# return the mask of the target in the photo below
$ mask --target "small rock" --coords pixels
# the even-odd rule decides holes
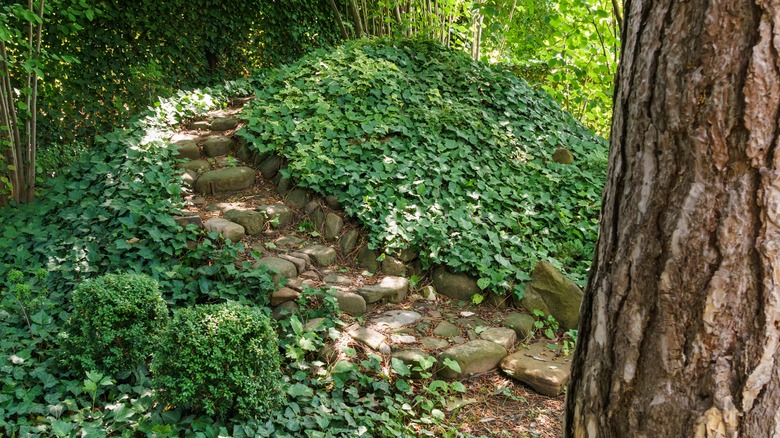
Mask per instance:
[[[424,348],[429,349],[435,350],[449,347],[449,342],[438,338],[430,337],[423,337],[420,341]]]
[[[563,147],[557,147],[552,156],[553,161],[560,164],[572,164],[574,160],[572,153],[567,149]]]
[[[541,343],[531,344],[527,349],[522,349],[504,359],[501,363],[501,369],[511,377],[527,384],[541,394],[553,397],[561,394],[569,381],[570,375],[571,359],[557,356],[557,351],[552,350]]]
[[[384,278],[377,284],[362,287],[356,291],[365,298],[368,303],[373,303],[381,300],[386,299],[392,303],[398,303],[402,302],[408,292],[409,283],[407,278],[399,277],[395,277],[389,276]]]
[[[191,170],[199,174],[208,171],[211,167],[210,163],[206,160],[197,159],[194,160],[176,164],[176,168],[179,169]]]
[[[432,356],[428,353],[419,349],[410,349],[406,350],[402,350],[394,352],[391,357],[400,360],[409,367],[412,374],[409,376],[416,379],[422,377],[422,373],[426,371],[421,364],[426,364],[431,363]],[[427,370],[432,372],[432,367],[428,367]]]
[[[382,271],[388,275],[399,276],[406,276],[406,267],[403,262],[395,258],[387,255],[381,264],[382,268]]]
[[[427,301],[435,302],[437,300],[437,296],[435,288],[429,285],[424,287],[420,290],[422,298]]]
[[[224,131],[236,128],[238,124],[238,120],[234,118],[230,117],[220,117],[212,120],[211,124],[210,129],[216,131]]]
[[[437,292],[457,300],[470,301],[473,295],[481,291],[477,284],[476,280],[463,273],[450,273],[443,267],[439,266],[433,270],[432,278],[434,286]]]
[[[231,209],[223,212],[223,217],[231,221],[239,224],[243,226],[247,235],[253,236],[261,234],[265,228],[265,215],[259,212],[253,210],[237,209]]]
[[[551,264],[542,260],[535,265],[531,281],[526,283],[525,290],[526,294],[520,304],[529,312],[538,309],[553,316],[565,330],[578,328],[580,306],[583,296],[582,290],[572,281],[567,278]],[[543,301],[544,307],[537,302],[539,298]]]
[[[238,149],[235,154],[236,157],[244,163],[250,165],[254,165],[254,151],[250,150],[249,146],[246,144],[242,144]]]
[[[282,164],[282,160],[280,156],[274,154],[265,159],[264,161],[259,164],[258,169],[262,175],[265,179],[270,180],[277,174],[280,169]]]
[[[287,318],[290,315],[298,312],[299,307],[296,303],[292,301],[288,301],[281,304],[275,308],[272,313],[272,319],[279,320]]]
[[[358,253],[356,259],[356,263],[360,266],[370,271],[375,272],[379,270],[380,264],[377,260],[378,256],[375,251],[371,250],[366,246],[361,249]]]
[[[188,216],[174,217],[174,219],[181,227],[186,228],[186,226],[190,224],[194,225],[199,228],[203,227],[202,219],[200,215],[191,215],[193,216]]]
[[[276,184],[276,193],[280,195],[284,195],[292,189],[293,185],[292,179],[283,175],[282,175]]]
[[[338,243],[341,251],[343,255],[349,254],[353,251],[356,246],[359,235],[358,231],[354,229],[348,231],[340,238]]]
[[[295,265],[289,261],[276,257],[268,256],[262,258],[252,266],[255,268],[262,266],[267,267],[270,271],[289,279],[297,276],[297,269]]]
[[[249,187],[253,185],[255,180],[255,173],[251,168],[240,166],[238,167],[224,168],[206,172],[195,182],[195,191],[202,194],[213,194],[241,190]]]
[[[309,193],[305,189],[299,188],[295,188],[287,194],[286,201],[291,204],[298,208],[302,208],[308,203],[309,199]]]
[[[324,328],[325,322],[325,318],[315,318],[308,321],[304,325],[304,330],[307,331],[318,331]]]
[[[316,264],[321,267],[329,266],[335,263],[337,258],[337,254],[334,248],[328,246],[318,245],[311,245],[300,250],[301,253],[308,255],[313,258]]]
[[[516,342],[517,338],[515,331],[509,328],[488,328],[479,335],[482,339],[497,343],[506,349],[511,350]]]
[[[401,250],[396,250],[391,252],[394,257],[404,262],[409,262],[415,259],[417,255],[411,248],[405,248]]]
[[[192,160],[196,160],[200,158],[200,149],[195,141],[189,140],[180,140],[173,144],[176,151],[174,157],[181,159]]]
[[[301,295],[300,293],[294,290],[287,287],[283,287],[278,290],[272,293],[270,300],[270,304],[273,308],[285,302],[290,301],[294,301],[298,299]]]
[[[340,202],[338,200],[338,196],[334,196],[330,195],[332,196],[326,196],[325,198],[325,202],[328,207],[329,208],[333,210],[341,210],[342,206]]]
[[[385,336],[370,328],[360,327],[350,331],[347,333],[355,340],[363,344],[376,351],[378,351],[383,344],[385,344],[386,340]]]
[[[193,196],[190,200],[189,202],[193,205],[198,206],[203,205],[206,203],[206,199],[204,197],[200,196]]]
[[[448,367],[443,366],[438,369],[437,375],[444,378],[462,378],[489,371],[495,368],[507,354],[507,350],[499,344],[490,341],[480,340],[475,340],[463,344],[452,347],[442,353],[439,357],[439,363],[443,364],[445,359],[450,359],[455,361],[459,364],[461,372],[457,372]]]
[[[288,254],[291,256],[305,261],[306,263],[307,270],[313,266],[310,256],[304,253],[295,251]]]
[[[295,265],[298,272],[300,274],[306,271],[307,267],[307,263],[306,260],[299,258],[286,254],[279,254],[278,257],[283,259],[289,261]]]
[[[236,242],[240,241],[245,235],[245,231],[243,226],[232,222],[226,219],[218,218],[213,218],[205,221],[204,227],[207,232],[215,232],[219,234],[224,238]]]
[[[218,135],[209,137],[203,144],[203,150],[206,156],[211,157],[219,157],[227,155],[233,152],[236,148],[236,142],[227,137]]]
[[[383,330],[388,329],[397,329],[412,325],[419,321],[423,317],[418,313],[413,311],[401,310],[393,310],[382,313],[382,316],[375,318],[371,321],[372,326]]]
[[[306,240],[293,236],[283,236],[274,241],[277,246],[286,247],[297,247],[307,242]]]
[[[300,274],[300,277],[307,279],[312,280],[318,281],[320,278],[319,274],[316,273],[318,272],[312,271],[307,271]]]
[[[334,291],[333,294],[337,301],[341,311],[354,316],[359,316],[365,314],[366,310],[366,301],[358,294],[350,292]]]
[[[308,214],[310,220],[315,231],[319,232],[322,231],[326,216],[324,212],[320,206]]]
[[[395,335],[391,335],[391,340],[393,343],[404,344],[412,344],[417,343],[417,339],[415,336],[409,335],[399,335],[393,334]]]
[[[519,339],[528,339],[533,335],[535,318],[531,315],[517,312],[512,312],[514,313],[507,314],[502,322],[503,326],[514,330]]]
[[[286,283],[286,287],[288,287],[297,291],[301,292],[302,290],[303,282],[304,280],[300,278],[290,278]]]
[[[447,338],[453,338],[459,336],[461,332],[460,328],[453,324],[446,321],[441,321],[433,331],[434,335]]]
[[[264,214],[268,222],[274,227],[283,227],[291,223],[294,218],[294,213],[288,206],[281,204],[272,204],[270,205],[262,205],[257,207],[256,210]],[[303,242],[303,239],[299,240]]]
[[[332,241],[336,239],[340,233],[344,225],[343,219],[339,216],[333,213],[329,213],[325,216],[324,225],[324,238],[328,241]]]
[[[318,199],[315,199],[310,201],[304,206],[304,211],[307,216],[312,214],[315,210],[320,209],[322,208]]]
[[[185,170],[185,171],[182,175],[182,182],[185,187],[192,187],[194,184],[198,176],[197,172],[190,170]]]

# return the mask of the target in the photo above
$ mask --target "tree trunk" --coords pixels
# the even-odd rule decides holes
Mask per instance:
[[[565,434],[570,437],[716,437],[780,437],[780,241],[780,55],[780,1],[760,0],[754,3],[735,0],[676,2],[668,0],[626,1],[622,57],[615,96],[609,170],[604,195],[599,239],[581,313],[580,333],[568,391]]]

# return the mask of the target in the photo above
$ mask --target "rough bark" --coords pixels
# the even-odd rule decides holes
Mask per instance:
[[[581,313],[580,340],[575,355],[567,402],[566,437],[605,437],[761,437],[780,436],[780,259],[780,147],[780,0],[697,0],[682,3],[674,0],[626,1],[622,57],[615,97],[609,168],[598,243]]]

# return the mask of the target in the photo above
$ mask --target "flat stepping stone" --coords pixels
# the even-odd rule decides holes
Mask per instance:
[[[199,173],[203,173],[211,169],[211,164],[206,160],[197,159],[189,161],[175,164],[177,169],[184,169],[193,171]]]
[[[224,212],[223,217],[244,227],[247,235],[253,236],[261,234],[265,228],[266,219],[264,214],[253,210],[241,209],[232,209]]]
[[[434,335],[446,338],[453,338],[459,336],[461,333],[461,329],[457,326],[451,323],[446,321],[441,321],[433,331]]]
[[[360,295],[350,292],[346,292],[334,290],[332,293],[338,302],[339,308],[341,311],[353,316],[359,316],[365,314],[367,306],[366,305],[366,301]]]
[[[175,157],[180,159],[195,160],[200,159],[200,149],[195,141],[191,140],[180,140],[173,144],[175,151]]]
[[[232,129],[236,128],[239,122],[237,119],[230,117],[219,117],[212,120],[210,125],[210,129],[216,131],[223,131]]]
[[[393,334],[395,335],[391,335],[391,340],[393,343],[402,344],[414,344],[418,342],[416,337],[412,335],[407,335]]]
[[[240,241],[245,235],[244,227],[226,219],[218,218],[213,218],[205,221],[204,228],[209,232],[215,232],[219,234],[224,238],[236,242]]]
[[[501,324],[502,326],[513,329],[519,339],[526,339],[532,336],[534,332],[534,324],[535,320],[534,316],[525,313],[513,312],[514,313],[507,314]]]
[[[201,136],[190,134],[180,133],[177,133],[173,134],[169,141],[174,144],[180,141],[185,140],[195,141],[197,142],[200,137]]]
[[[206,156],[211,157],[218,157],[227,155],[235,151],[236,147],[236,142],[228,137],[218,135],[209,137],[203,144],[203,150]]]
[[[381,329],[398,329],[415,324],[422,318],[422,315],[414,311],[402,310],[392,310],[383,313],[380,317],[375,318],[371,320],[372,327],[375,327]]]
[[[436,350],[446,348],[450,346],[449,342],[438,338],[430,337],[422,337],[420,342],[424,348],[429,349]]]
[[[264,214],[273,227],[284,227],[293,221],[294,217],[294,213],[288,206],[280,204],[274,204],[270,205],[263,205],[256,207],[256,210]]]
[[[288,247],[297,247],[308,242],[304,239],[293,236],[283,236],[274,241],[277,246]]]
[[[243,166],[226,168],[209,171],[203,174],[195,183],[195,191],[202,194],[214,194],[241,190],[249,187],[253,185],[255,181],[255,173],[251,168]]]
[[[270,271],[289,279],[297,276],[298,274],[296,266],[289,261],[276,257],[268,256],[260,259],[253,267],[256,268],[260,266],[266,266]]]
[[[479,338],[497,343],[510,351],[514,346],[517,340],[517,336],[515,331],[509,328],[497,328],[489,328],[481,333],[479,334]]]
[[[507,356],[507,350],[500,345],[494,342],[483,340],[474,340],[450,348],[441,353],[439,357],[439,363],[441,367],[437,372],[438,377],[454,379],[472,376],[481,373],[489,371],[497,367],[501,360]],[[460,373],[446,366],[441,366],[446,358],[456,361],[460,367]]]
[[[535,343],[505,358],[501,363],[501,368],[507,375],[528,385],[541,394],[553,397],[561,394],[569,381],[571,362],[570,358],[557,356],[558,352],[549,348],[544,343]]]
[[[328,241],[334,241],[338,237],[342,230],[344,225],[343,219],[339,216],[333,213],[329,213],[325,215],[324,226],[324,238]]]
[[[309,256],[314,260],[315,264],[321,267],[329,266],[335,263],[337,258],[336,250],[332,247],[320,245],[311,245],[300,250],[300,252]]]
[[[363,344],[376,351],[385,350],[389,350],[389,346],[387,346],[385,336],[378,332],[372,329],[363,327],[359,327],[347,333],[355,340]]]
[[[365,298],[368,303],[374,303],[386,298],[390,303],[399,303],[403,301],[408,293],[409,283],[408,279],[402,277],[386,276],[377,284],[362,287],[356,291]]]
[[[334,285],[341,286],[348,286],[352,285],[353,281],[350,277],[345,276],[336,274],[328,274],[323,278],[323,282]]]
[[[275,307],[285,302],[297,300],[301,295],[299,292],[287,287],[283,287],[278,290],[272,293],[270,300],[270,306]]]

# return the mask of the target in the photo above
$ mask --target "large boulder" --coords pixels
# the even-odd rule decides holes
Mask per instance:
[[[251,168],[243,166],[218,169],[206,172],[195,182],[195,191],[202,194],[214,194],[241,190],[249,187],[253,185],[255,181],[255,173]]]
[[[564,329],[576,329],[578,326],[580,306],[583,298],[583,292],[575,283],[567,278],[551,264],[545,261],[540,261],[534,268],[531,281],[525,285],[525,297],[521,301],[521,305],[530,312],[537,309],[553,316]]]
[[[438,359],[440,368],[437,372],[438,376],[444,378],[460,378],[467,377],[494,369],[507,354],[507,350],[502,346],[494,342],[483,340],[476,340],[452,347],[442,352]],[[460,373],[448,367],[442,365],[445,359],[451,359],[458,363],[460,369]]]
[[[464,273],[452,273],[446,270],[442,265],[433,270],[432,277],[434,286],[437,292],[457,300],[470,301],[473,295],[481,291],[475,279]]]
[[[536,343],[520,350],[504,359],[501,363],[500,367],[507,375],[528,385],[541,394],[553,397],[560,395],[569,381],[571,362],[570,358],[560,356],[558,351],[551,349],[543,343]]]

